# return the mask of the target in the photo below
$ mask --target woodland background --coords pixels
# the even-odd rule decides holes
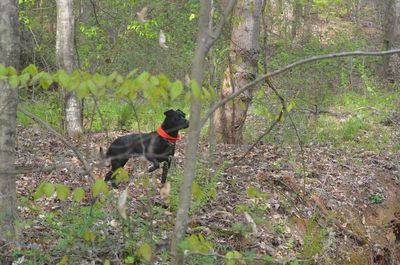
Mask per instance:
[[[0,264],[400,264],[400,111],[399,82],[400,0],[241,0],[237,1],[123,0],[5,0],[0,6],[0,189]],[[118,173],[119,189],[112,189],[102,180],[109,167],[98,150],[107,147],[116,137],[133,132],[153,131],[162,123],[164,111],[171,108],[184,110],[190,118],[191,126],[177,145],[177,152],[168,178],[169,185],[162,187],[159,181],[160,172],[146,173],[148,162],[134,158]]]

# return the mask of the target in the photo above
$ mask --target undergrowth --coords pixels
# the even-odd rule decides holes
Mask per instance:
[[[400,99],[397,92],[381,90],[366,94],[362,94],[352,91],[346,92],[336,95],[330,95],[330,98],[323,105],[319,106],[320,113],[313,112],[315,109],[311,106],[306,104],[307,100],[296,100],[295,107],[291,110],[290,114],[294,124],[299,133],[300,139],[304,144],[314,143],[325,144],[330,144],[336,147],[341,148],[361,149],[379,152],[386,150],[387,151],[396,152],[400,150],[394,135],[398,125],[394,124],[391,117],[394,113],[398,112],[398,106]],[[275,130],[262,140],[266,142],[279,142],[290,145],[298,144],[298,139],[292,123],[286,114],[285,120],[278,125]],[[256,132],[247,129],[246,136],[249,142],[257,138]],[[271,118],[266,114],[257,117],[268,121],[264,124],[272,123]],[[259,114],[263,112],[256,109],[261,107],[256,105],[255,112]],[[264,125],[265,131],[268,125]]]

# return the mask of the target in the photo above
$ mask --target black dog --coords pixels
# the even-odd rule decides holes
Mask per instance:
[[[161,126],[155,132],[125,135],[113,141],[106,154],[106,158],[111,158],[111,169],[107,174],[104,181],[111,181],[111,183],[115,188],[115,178],[113,174],[117,169],[123,167],[132,155],[144,155],[146,159],[154,164],[149,168],[148,172],[152,172],[160,167],[160,163],[164,162],[161,182],[163,185],[166,181],[168,170],[170,168],[171,160],[174,155],[176,141],[179,140],[179,135],[178,131],[189,127],[189,123],[185,117],[185,113],[178,109],[176,111],[171,109],[164,113],[165,119]]]

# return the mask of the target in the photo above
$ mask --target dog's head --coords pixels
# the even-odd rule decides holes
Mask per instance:
[[[179,109],[175,110],[171,109],[167,111],[163,114],[166,116],[164,121],[163,124],[163,128],[167,130],[169,129],[173,130],[177,130],[184,129],[189,127],[189,122],[185,117],[185,113]]]

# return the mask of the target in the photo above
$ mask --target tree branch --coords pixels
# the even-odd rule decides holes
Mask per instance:
[[[20,106],[18,106],[18,110],[39,124],[46,128],[46,129],[60,140],[68,147],[74,152],[77,157],[81,162],[85,169],[87,174],[88,174],[92,181],[95,181],[96,179],[92,172],[92,168],[91,167],[83,156],[75,147],[75,146],[53,128],[47,123],[38,117],[31,113],[26,110]]]
[[[261,76],[249,83],[230,95],[215,103],[207,112],[202,120],[201,119],[200,127],[203,127],[212,113],[214,112],[220,107],[229,101],[233,99],[245,91],[251,89],[255,86],[262,82],[267,78],[283,73],[295,67],[312,62],[328,59],[347,57],[360,56],[383,56],[393,54],[400,53],[400,49],[393,49],[393,50],[377,52],[366,52],[360,51],[348,52],[336,53],[324,55],[315,56],[298,61],[295,62],[284,67]]]

